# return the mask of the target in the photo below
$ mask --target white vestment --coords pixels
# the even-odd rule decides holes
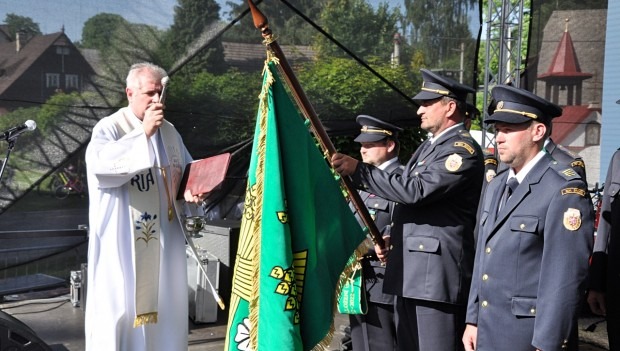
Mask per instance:
[[[184,166],[192,160],[179,134],[167,121],[152,138],[147,138],[139,119],[126,107],[96,123],[86,154],[87,176],[90,197],[88,266],[85,320],[86,351],[159,351],[176,351],[187,350],[188,340],[188,294],[185,240],[178,216],[190,210],[188,205],[183,211],[184,200],[176,201],[178,187]],[[132,246],[133,226],[129,205],[128,183],[136,174],[154,166],[160,167],[171,166],[167,178],[175,212],[174,218],[168,222],[168,198],[161,173],[155,172],[159,191],[161,236],[159,242],[161,247],[158,304],[158,322],[133,328],[136,315],[135,296],[135,271]],[[126,135],[113,118],[122,113],[132,125],[137,127]],[[167,154],[180,155],[175,157]]]

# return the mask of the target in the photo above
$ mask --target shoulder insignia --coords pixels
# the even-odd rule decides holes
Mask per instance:
[[[459,134],[462,136],[469,138],[473,137],[470,135],[469,131],[465,130],[459,130]]]
[[[571,162],[570,166],[573,167],[578,167],[585,168],[585,164],[583,160],[576,160],[572,162]]]
[[[569,208],[564,212],[563,223],[565,228],[571,231],[575,231],[579,229],[582,223],[581,214],[579,210],[574,208]]]
[[[496,159],[494,158],[485,158],[484,163],[486,165],[490,164],[497,165],[498,163]]]
[[[447,158],[445,162],[445,166],[447,170],[452,172],[456,171],[461,167],[462,163],[462,158],[459,154],[454,153]]]
[[[467,143],[466,142],[458,141],[454,143],[455,148],[456,147],[461,147],[465,149],[472,155],[476,152],[475,151],[473,147]]]
[[[583,189],[571,187],[572,188],[565,188],[561,190],[561,195],[566,195],[575,194],[585,198],[586,195],[586,191]]]
[[[576,176],[578,174],[571,168],[570,168],[562,171],[560,172],[564,175],[570,177]]]

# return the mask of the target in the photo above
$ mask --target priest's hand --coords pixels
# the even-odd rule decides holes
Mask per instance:
[[[359,161],[347,155],[339,153],[334,153],[331,158],[331,162],[334,169],[340,174],[344,176],[348,176],[354,173],[357,167]]]
[[[184,192],[184,197],[185,201],[189,203],[202,204],[202,203],[206,197],[206,194],[204,194],[192,195],[191,191],[189,189]]]
[[[143,120],[143,126],[146,136],[150,138],[152,136],[156,133],[159,128],[163,123],[164,119],[164,115],[163,110],[164,105],[160,103],[153,103],[145,110]]]

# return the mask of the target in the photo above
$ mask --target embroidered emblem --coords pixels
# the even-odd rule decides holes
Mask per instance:
[[[491,181],[496,175],[496,171],[492,169],[488,169],[486,173],[486,179],[487,183]]]
[[[498,163],[496,159],[494,158],[488,158],[484,160],[484,164],[486,165],[490,164],[497,165]]]
[[[288,222],[287,213],[286,211],[278,211],[276,212],[278,220],[283,224],[285,224]]]
[[[576,188],[566,188],[561,190],[561,195],[565,195],[574,194],[584,197],[586,196],[586,192],[584,189]]]
[[[475,152],[474,148],[470,145],[464,142],[458,141],[459,142],[455,142],[454,145],[456,147],[461,147],[466,149],[469,153],[473,155]]]
[[[451,155],[446,159],[445,166],[447,170],[452,172],[456,171],[461,167],[462,163],[462,157],[456,153]]]
[[[573,231],[575,231],[579,229],[582,223],[580,211],[578,209],[570,208],[565,211],[564,214],[563,223],[566,229]]]
[[[578,174],[574,171],[575,170],[569,168],[562,171],[561,173],[565,175],[565,176],[572,177]]]
[[[504,103],[504,101],[499,101],[497,105],[496,106],[496,111],[499,110],[503,109]]]
[[[585,168],[585,163],[581,160],[576,160],[571,163],[571,167],[578,167]]]

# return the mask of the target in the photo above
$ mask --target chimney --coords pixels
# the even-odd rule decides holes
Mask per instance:
[[[20,52],[26,43],[27,39],[26,34],[26,32],[22,30],[20,30],[16,32],[16,52]]]

